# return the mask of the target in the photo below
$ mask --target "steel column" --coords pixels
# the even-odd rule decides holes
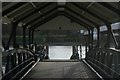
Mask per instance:
[[[5,51],[6,49],[7,51],[7,48],[4,41],[2,39],[2,45]]]
[[[98,26],[97,31],[97,46],[99,49],[100,43],[100,28]]]
[[[49,46],[46,46],[46,54],[45,59],[49,59]]]
[[[75,46],[73,46],[73,54],[75,54]]]
[[[12,24],[13,26],[13,48],[17,48],[18,46],[16,42],[16,31],[18,24],[18,22],[16,22]]]
[[[110,32],[111,28],[107,26],[107,39],[105,47],[108,48],[110,47]]]
[[[16,45],[16,27],[14,27],[13,34],[13,46],[15,49]]]
[[[80,57],[82,60],[82,45],[80,45]]]
[[[29,50],[31,47],[31,29],[29,27]]]
[[[31,42],[33,45],[34,37],[34,30],[32,30],[31,32],[32,36],[31,34],[32,37]]]
[[[26,48],[26,27],[28,26],[23,26],[23,48]]]
[[[86,42],[85,48],[86,58],[85,57],[86,61],[88,57],[87,48],[87,44]]]
[[[118,45],[117,40],[116,39],[114,35],[113,36],[113,31],[110,24],[105,25],[107,26],[108,31],[108,35],[107,40],[108,40],[107,43],[107,47],[110,47],[110,37],[111,35],[114,41],[115,46],[117,49]]]
[[[48,56],[49,53],[49,46],[46,46],[46,50]]]
[[[5,48],[9,49],[10,43],[13,37],[13,31],[14,27],[12,25],[12,28],[9,39],[7,43],[7,47]]]
[[[94,30],[95,29],[91,29],[91,46],[92,50],[93,48],[94,43],[93,45],[94,40],[93,38],[94,36],[94,32],[93,34]]]
[[[89,52],[91,48],[90,49],[91,45],[91,38],[90,34],[91,36],[90,32],[90,28],[88,31],[89,43]]]

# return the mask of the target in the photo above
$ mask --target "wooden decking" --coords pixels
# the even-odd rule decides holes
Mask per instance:
[[[79,78],[77,79],[82,80],[86,79],[93,80],[98,80],[99,77],[83,62],[81,61],[78,62],[78,61],[73,62],[73,61],[68,62],[70,61],[64,62],[66,61],[59,62],[61,61],[57,62],[58,61],[54,62],[56,61],[51,62],[47,61],[48,62],[39,62],[28,74],[24,79],[30,80],[32,79],[36,80],[35,79],[39,80],[41,78],[51,78],[49,79],[56,78],[77,78],[75,79]]]

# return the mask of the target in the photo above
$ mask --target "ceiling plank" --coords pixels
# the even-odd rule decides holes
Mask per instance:
[[[115,13],[119,15],[120,17],[120,10],[117,9],[110,5],[106,2],[98,2],[99,4],[105,7]],[[119,6],[118,4],[117,6]]]
[[[87,28],[88,29],[92,28],[93,27],[89,25],[80,20],[72,15],[66,12],[64,12],[64,15],[70,19],[73,20],[83,26]]]
[[[99,26],[99,25],[89,19],[78,13],[66,6],[65,9],[66,9],[75,14],[81,18],[89,22],[97,27]]]
[[[52,9],[43,14],[36,18],[27,23],[26,25],[28,25],[38,20],[44,16],[50,14],[50,13],[55,11],[55,10],[59,8],[57,6]]]
[[[31,27],[34,29],[35,29],[40,26],[44,24],[58,16],[58,12],[56,12],[54,13],[48,17],[47,17],[39,22],[39,24],[36,24]]]
[[[84,11],[96,18],[105,23],[106,24],[107,23],[111,23],[109,22],[101,17],[100,17],[97,15],[91,12],[79,5],[74,2],[71,2],[71,4],[75,6]]]
[[[4,16],[18,8],[27,3],[25,2],[20,2],[14,5],[15,6],[10,7],[2,12],[2,16]]]
[[[50,5],[51,5],[51,2],[48,3],[44,5],[38,9],[35,9],[34,11],[23,17],[22,17],[18,20],[15,22],[19,22],[23,20],[37,12],[41,10]]]
[[[76,20],[76,19],[69,16],[65,14],[64,15],[64,16],[72,20],[73,20],[80,25],[84,27],[88,30],[90,30],[88,29],[90,28],[85,25]]]

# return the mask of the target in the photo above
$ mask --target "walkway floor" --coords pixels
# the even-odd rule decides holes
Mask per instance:
[[[81,61],[77,62],[78,61],[73,62],[73,61],[68,62],[67,60],[67,62],[61,61],[63,62],[58,61],[60,62],[55,61],[57,62],[52,62],[46,61],[48,62],[39,62],[28,74],[28,75],[24,78],[28,80],[29,79],[31,80],[32,79],[36,80],[34,79],[47,78],[79,78],[79,80],[89,79],[90,80],[97,80],[99,79],[95,79],[99,77],[85,64],[85,63]]]

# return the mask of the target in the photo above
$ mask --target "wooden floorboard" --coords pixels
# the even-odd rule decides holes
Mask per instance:
[[[93,80],[94,79],[99,77],[85,64],[85,63],[81,61],[77,62],[39,62],[28,74],[25,78],[26,79],[33,79],[48,78],[79,78],[80,80],[87,79]]]

